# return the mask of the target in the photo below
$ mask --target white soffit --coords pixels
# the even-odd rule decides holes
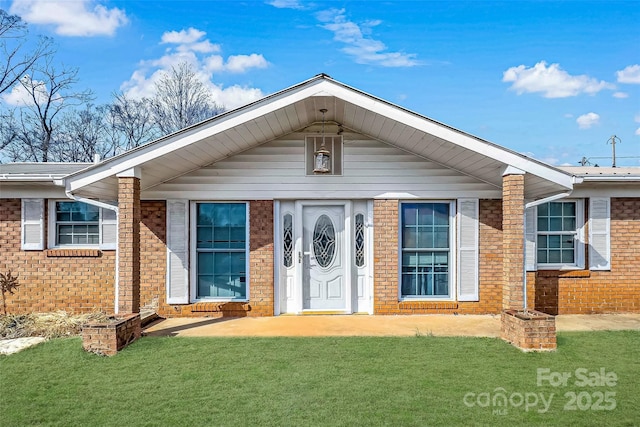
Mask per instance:
[[[340,123],[345,127],[497,186],[501,186],[501,173],[507,165],[527,172],[525,184],[532,185],[530,195],[552,192],[572,188],[572,175],[424,117],[335,81],[324,75],[319,76],[238,109],[228,112],[105,161],[65,178],[67,189],[73,192],[112,194],[117,193],[116,182],[112,177],[131,168],[140,167],[142,177],[141,186],[143,190],[249,149],[322,120],[321,108],[327,108],[326,120]]]

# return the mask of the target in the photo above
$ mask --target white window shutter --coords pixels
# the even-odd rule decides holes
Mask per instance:
[[[536,250],[537,244],[536,240],[537,224],[537,207],[536,206],[525,209],[525,259],[526,271],[536,271]]]
[[[21,226],[22,230],[21,237],[21,244],[22,250],[44,250],[44,199],[22,199],[21,216]]]
[[[189,300],[188,239],[188,222],[189,204],[188,200],[167,200],[167,304],[187,304]]]
[[[116,249],[118,228],[116,212],[109,209],[101,208],[101,222],[100,226],[101,238],[100,249],[111,250]]]
[[[589,216],[589,266],[590,270],[611,270],[610,257],[610,198],[604,197],[590,197]]]
[[[478,258],[479,248],[479,223],[478,219],[479,211],[479,199],[458,199],[458,213],[459,217],[458,228],[458,301],[479,301],[479,264]]]

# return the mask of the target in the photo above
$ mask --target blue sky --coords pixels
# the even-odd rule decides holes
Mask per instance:
[[[640,1],[565,2],[359,1],[306,1],[302,0],[228,1],[0,0],[0,7],[22,17],[30,26],[31,33],[53,36],[58,48],[56,61],[79,68],[79,88],[92,88],[99,103],[109,101],[111,93],[122,90],[133,96],[149,95],[160,72],[184,60],[192,62],[218,102],[231,109],[324,72],[344,83],[464,131],[556,165],[576,165],[583,156],[602,166],[610,165],[611,150],[606,140],[615,133],[623,142],[617,145],[618,165],[640,165]],[[8,93],[2,101],[11,106],[18,94]]]

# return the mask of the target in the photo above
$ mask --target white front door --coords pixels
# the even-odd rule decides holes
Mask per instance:
[[[302,309],[311,311],[321,310],[348,310],[347,301],[350,294],[347,290],[348,283],[347,276],[348,271],[345,253],[345,205],[302,205]]]

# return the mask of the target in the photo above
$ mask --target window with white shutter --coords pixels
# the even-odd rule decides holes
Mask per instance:
[[[589,266],[590,270],[611,270],[610,257],[610,198],[604,197],[591,197],[589,207]]]
[[[22,199],[21,214],[21,244],[22,250],[44,250],[44,199]]]
[[[458,233],[458,301],[479,301],[478,277],[479,275],[478,259],[479,233],[479,223],[478,219],[479,211],[479,203],[478,199],[458,199],[458,215],[459,220]]]
[[[187,304],[189,300],[188,242],[188,224],[189,202],[186,200],[167,200],[167,207],[167,304]]]

